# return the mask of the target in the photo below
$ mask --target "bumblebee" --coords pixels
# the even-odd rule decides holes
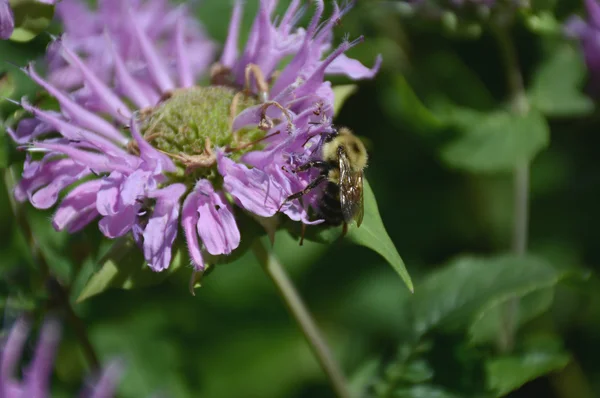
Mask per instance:
[[[367,152],[363,143],[353,133],[350,129],[343,127],[338,129],[334,127],[331,133],[326,134],[321,147],[321,160],[314,160],[300,166],[292,171],[296,173],[316,168],[321,171],[320,175],[301,191],[287,197],[284,203],[299,198],[326,182],[326,186],[323,190],[316,207],[317,215],[330,225],[337,225],[344,224],[344,232],[348,224],[355,220],[358,228],[361,225],[364,213],[363,188],[363,170],[367,165]]]

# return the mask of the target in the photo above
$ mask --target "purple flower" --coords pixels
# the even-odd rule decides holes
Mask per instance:
[[[194,269],[204,271],[206,258],[231,255],[242,239],[234,213],[244,210],[258,217],[274,217],[286,197],[304,188],[314,177],[314,171],[296,174],[288,171],[317,156],[322,134],[331,131],[333,92],[327,74],[343,74],[353,79],[370,78],[379,70],[380,57],[370,69],[343,54],[363,38],[332,48],[332,29],[347,10],[334,5],[332,15],[323,20],[324,1],[317,1],[315,13],[307,29],[297,27],[303,8],[294,0],[281,18],[273,15],[276,1],[262,1],[246,43],[240,51],[238,40],[243,4],[235,3],[228,36],[219,61],[210,68],[210,86],[195,85],[205,68],[212,49],[196,22],[188,19],[184,8],[169,9],[163,1],[107,1],[94,13],[75,0],[66,0],[58,7],[68,35],[53,42],[49,56],[49,79],[40,77],[31,64],[23,70],[60,103],[60,111],[42,110],[23,99],[20,104],[34,116],[8,131],[16,142],[29,150],[22,178],[14,193],[18,200],[28,200],[37,208],[52,208],[63,195],[52,221],[56,229],[76,232],[98,218],[100,231],[109,239],[131,234],[142,250],[150,267],[157,272],[168,268],[180,222]],[[303,205],[293,200],[280,210],[293,220],[316,224],[322,220],[310,220],[308,209],[316,197],[308,195]]]
[[[595,95],[600,94],[600,4],[595,0],[585,0],[585,6],[587,11],[588,17],[587,21],[578,16],[572,16],[567,22],[565,26],[565,31],[568,36],[579,40],[590,77],[590,88]]]
[[[8,5],[8,0],[0,0],[0,39],[7,39],[11,36],[14,29],[14,18],[12,10],[9,4]]]
[[[9,0],[0,0],[0,40],[4,40],[10,38],[13,32],[15,25],[13,12],[9,4]],[[51,5],[56,4],[56,0],[37,0],[38,3],[48,4]]]
[[[43,398],[51,396],[49,383],[54,361],[60,338],[60,325],[55,321],[47,321],[42,328],[32,359],[29,364],[23,371],[22,379],[17,378],[19,364],[29,331],[29,325],[24,319],[20,319],[12,327],[7,337],[0,345],[1,352],[0,363],[0,395],[4,398],[20,398],[24,397]],[[108,398],[114,396],[116,385],[122,371],[122,365],[118,362],[114,362],[106,368],[97,382],[83,391],[82,397],[97,398]]]
[[[143,50],[142,45],[133,33],[129,21],[134,17],[138,25],[154,48],[159,58],[174,61],[177,56],[178,37],[175,33],[179,26],[182,30],[181,34],[187,57],[187,62],[180,64],[173,62],[164,65],[173,76],[178,74],[177,67],[189,68],[184,75],[191,78],[178,87],[190,87],[207,68],[213,60],[215,45],[208,40],[200,24],[191,18],[185,18],[188,11],[184,6],[176,8],[170,7],[166,0],[141,1],[104,0],[99,2],[97,10],[89,10],[85,2],[80,0],[63,0],[56,7],[58,18],[63,22],[64,30],[63,41],[74,51],[86,59],[86,63],[96,75],[105,80],[109,79],[114,67],[114,57],[106,57],[106,50],[115,51],[121,58],[126,68],[142,81],[151,80],[144,67]],[[82,87],[84,79],[79,69],[73,66],[60,55],[60,48],[51,48],[47,57],[49,68],[48,80],[59,87],[70,90]],[[78,94],[85,97],[88,91],[83,86]],[[153,102],[146,105],[154,104],[158,99],[153,97]],[[127,94],[119,91],[120,95]]]

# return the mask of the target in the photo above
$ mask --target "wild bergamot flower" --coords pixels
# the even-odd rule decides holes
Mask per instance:
[[[144,65],[145,61],[139,43],[131,33],[130,20],[134,17],[161,59],[172,61],[176,59],[178,37],[175,33],[177,29],[181,29],[187,57],[187,66],[193,79],[199,78],[214,60],[215,46],[207,37],[199,22],[186,16],[189,11],[184,7],[171,8],[166,1],[137,1],[105,0],[99,1],[97,10],[90,10],[84,1],[78,0],[62,0],[56,7],[56,14],[63,24],[65,33],[62,39],[70,48],[86,60],[86,65],[93,70],[95,75],[106,81],[110,81],[114,68],[114,58],[106,54],[108,48],[113,45],[130,72],[135,74],[141,83],[151,80]],[[51,46],[46,57],[49,71],[48,80],[59,88],[71,90],[77,89],[79,99],[86,94],[83,77],[77,68],[73,68],[60,54],[60,48]],[[177,70],[172,70],[173,77],[178,74]],[[165,67],[172,67],[176,64],[172,62]],[[192,85],[194,81],[187,81],[186,85]],[[152,98],[155,104],[159,98]],[[111,89],[118,90],[119,86]]]
[[[274,217],[286,197],[304,188],[315,175],[287,172],[314,157],[322,134],[331,131],[333,92],[326,74],[343,74],[353,79],[370,78],[379,70],[380,58],[371,70],[343,53],[362,40],[346,41],[332,50],[332,30],[347,10],[334,4],[332,15],[323,21],[324,1],[316,1],[316,10],[307,29],[296,26],[304,9],[294,0],[282,17],[274,17],[275,1],[262,0],[244,48],[237,48],[243,2],[235,3],[227,38],[220,59],[207,71],[201,69],[209,63],[198,49],[213,49],[195,22],[190,20],[183,8],[167,10],[162,1],[105,1],[98,11],[89,12],[80,1],[68,0],[59,5],[59,15],[65,22],[66,34],[51,45],[48,80],[40,76],[31,64],[23,70],[60,103],[60,111],[40,109],[24,99],[19,103],[34,116],[21,122],[11,134],[16,141],[29,149],[22,177],[14,194],[20,201],[28,200],[39,209],[54,207],[63,191],[67,191],[51,221],[56,229],[76,232],[98,218],[99,229],[110,239],[132,234],[153,271],[165,270],[170,264],[172,247],[181,224],[192,263],[197,270],[204,270],[206,256],[228,255],[238,247],[242,238],[234,213],[244,210],[258,217]],[[306,223],[321,222],[309,219],[308,207],[312,203],[309,196],[303,205],[296,201],[286,203],[280,210],[292,219]],[[196,85],[202,71],[210,76],[210,85]]]
[[[29,323],[20,318],[12,327],[7,335],[0,345],[0,396],[4,398],[21,398],[25,397],[42,398],[51,397],[50,378],[54,363],[54,359],[60,338],[60,327],[57,321],[51,320],[47,321],[42,328],[31,360],[28,366],[24,368],[22,378],[17,377],[19,365],[24,347],[28,336],[29,328]],[[117,382],[122,371],[122,364],[117,360],[107,366],[98,380],[83,390],[81,397],[98,398],[102,397],[107,398],[114,396]]]

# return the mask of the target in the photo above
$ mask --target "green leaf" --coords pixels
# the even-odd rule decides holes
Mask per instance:
[[[393,397],[404,398],[458,398],[458,396],[447,391],[441,387],[427,384],[423,384],[405,388],[398,388],[394,393]]]
[[[49,222],[50,212],[28,207],[27,210],[27,218],[40,250],[47,262],[51,273],[64,283],[70,283],[75,263],[72,258],[71,235],[66,231],[56,231]]]
[[[327,244],[330,244],[340,239],[345,238],[356,244],[369,248],[381,255],[394,269],[404,281],[411,292],[414,290],[413,284],[403,261],[388,234],[379,213],[375,197],[366,178],[364,180],[364,217],[361,225],[358,229],[354,224],[348,226],[349,230],[346,236],[342,236],[342,227],[332,227],[308,226],[304,234],[304,238],[310,241]],[[297,238],[302,235],[300,223],[287,223],[286,227],[292,236]]]
[[[436,107],[436,113],[443,122],[460,130],[467,130],[480,122],[485,113],[481,111],[472,108],[460,106],[448,102],[444,103],[439,103]]]
[[[0,123],[0,128],[2,128],[3,130],[0,134],[0,168],[5,168],[8,166],[9,160],[9,154],[7,138],[7,134],[5,134],[3,129],[1,124]]]
[[[15,84],[13,76],[9,75],[6,71],[0,71],[0,97],[4,98],[8,98],[12,95],[15,90]]]
[[[454,51],[447,51],[431,51],[424,61],[415,66],[417,74],[425,77],[421,83],[429,88],[430,95],[425,103],[435,110],[440,104],[451,103],[480,110],[490,110],[496,105],[496,101],[487,86],[471,66]]]
[[[548,145],[549,137],[549,128],[545,119],[538,111],[532,110],[526,115],[522,116],[503,111],[499,111],[488,114],[482,114],[479,122],[475,122],[466,129],[464,135],[442,149],[442,158],[450,166],[474,173],[512,171],[519,162],[532,160],[539,151]]]
[[[11,0],[10,3],[13,10],[15,21],[15,28],[9,40],[21,42],[26,42],[31,40],[39,34],[47,29],[54,15],[54,5],[46,4],[33,0]]]
[[[594,109],[594,102],[580,91],[585,76],[586,70],[581,52],[569,45],[565,45],[554,50],[548,59],[542,63],[534,76],[533,81],[528,93],[533,106],[548,116],[578,116],[591,113]]]
[[[177,270],[182,267],[185,256],[184,256],[179,244],[173,245],[173,258],[168,269],[161,272],[155,272],[150,269],[146,263],[140,250],[129,236],[116,240],[107,253],[99,262],[99,268],[91,277],[77,298],[78,303],[98,294],[110,288],[132,289],[154,285],[162,281]]]
[[[525,23],[528,28],[533,32],[537,34],[544,35],[552,35],[561,34],[563,27],[562,23],[556,18],[553,12],[549,11],[542,11],[537,13],[525,16]]]
[[[486,362],[486,382],[488,389],[494,391],[497,397],[504,396],[520,387],[528,382],[551,372],[559,370],[565,367],[568,363],[570,359],[569,354],[562,349],[559,341],[544,336],[544,338],[531,341],[527,345],[520,353],[508,356],[504,356],[491,359]]]
[[[334,117],[338,115],[344,104],[347,99],[356,92],[357,88],[357,84],[349,84],[345,85],[339,85],[333,87],[334,99],[333,109]]]
[[[508,305],[517,298],[518,302],[515,323],[517,327],[524,324],[534,318],[548,310],[553,302],[555,280],[547,280],[550,286],[546,287],[542,285],[532,286],[533,291],[526,293],[520,292],[516,294],[510,294],[492,301],[476,315],[474,322],[470,325],[469,330],[470,342],[474,344],[487,343],[491,343],[497,340],[498,336],[498,331],[503,327],[502,320]]]
[[[367,361],[360,365],[359,367],[350,378],[349,383],[349,389],[353,397],[361,397],[368,396],[368,390],[376,377],[382,360],[374,358]]]
[[[420,100],[404,77],[398,74],[393,76],[391,84],[386,84],[382,96],[382,106],[392,120],[397,120],[399,124],[405,125],[412,129],[421,132],[435,131],[441,128],[443,125],[440,121]]]
[[[364,220],[359,228],[351,226],[348,233],[347,238],[356,244],[364,246],[373,250],[381,255],[401,277],[411,292],[415,291],[414,290],[413,284],[404,263],[391,239],[388,235],[380,215],[375,197],[367,180],[365,178],[364,183]]]
[[[383,273],[379,272],[375,274],[366,274],[352,283],[345,286],[346,293],[343,301],[336,305],[336,314],[344,325],[355,333],[376,334],[385,331],[393,334],[398,338],[412,336],[412,329],[410,319],[411,314],[409,306],[401,305],[411,299],[412,295],[408,290],[400,287],[396,278],[390,278],[387,272]],[[362,314],[358,318],[356,314]],[[394,316],[390,316],[393,312]]]
[[[553,285],[561,278],[562,272],[555,269],[544,261],[532,256],[517,257],[511,254],[493,257],[477,257],[467,256],[456,259],[441,270],[431,274],[417,287],[412,301],[416,333],[423,334],[437,326],[451,329],[464,328],[479,316],[494,303],[507,297],[520,297],[532,291]]]

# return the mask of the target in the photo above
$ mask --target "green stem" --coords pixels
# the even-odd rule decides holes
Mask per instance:
[[[252,247],[255,255],[261,264],[264,270],[274,283],[290,312],[300,327],[312,350],[326,374],[334,390],[339,398],[349,398],[350,394],[347,382],[324,339],[318,329],[316,324],[289,278],[283,267],[274,254],[268,251],[259,239]]]
[[[38,264],[43,276],[50,295],[66,313],[67,320],[73,329],[79,341],[88,364],[93,371],[100,371],[100,362],[91,342],[87,334],[85,325],[81,318],[75,312],[70,302],[68,293],[56,278],[51,274],[49,265],[40,248],[39,244],[32,231],[28,221],[21,208],[15,200],[12,194],[16,180],[13,168],[7,168],[4,172],[4,178],[8,193],[9,201],[16,221],[28,241],[32,256]]]
[[[514,210],[511,249],[516,256],[524,256],[527,250],[529,215],[529,182],[530,166],[528,160],[523,160],[516,163],[513,175],[513,206]],[[500,28],[496,31],[496,35],[506,68],[508,89],[510,93],[510,104],[512,112],[518,115],[524,115],[528,113],[530,108],[526,93],[514,43],[505,29]],[[500,349],[505,352],[513,349],[519,305],[519,298],[514,298],[508,302],[505,308],[499,341]]]

